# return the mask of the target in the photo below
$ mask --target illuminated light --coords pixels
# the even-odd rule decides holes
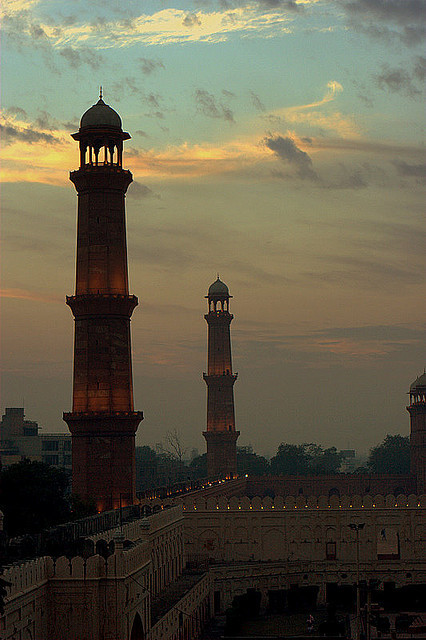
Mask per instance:
[[[272,505],[271,508],[274,509],[274,505]]]

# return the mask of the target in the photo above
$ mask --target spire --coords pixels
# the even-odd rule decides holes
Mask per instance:
[[[101,84],[100,89],[99,100],[102,100],[103,97],[102,86]]]

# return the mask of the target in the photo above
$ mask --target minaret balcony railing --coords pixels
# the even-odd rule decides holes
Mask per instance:
[[[233,385],[238,376],[238,373],[232,373],[224,371],[222,374],[209,374],[205,372],[203,374],[203,379],[206,381],[211,380],[212,382],[219,381],[224,383],[228,382]]]
[[[130,295],[115,293],[86,293],[72,296],[66,296],[66,303],[72,310],[74,315],[79,317],[86,316],[116,315],[130,317],[134,309],[138,304],[138,298],[134,295]]]

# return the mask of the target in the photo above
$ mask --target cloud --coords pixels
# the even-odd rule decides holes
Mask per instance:
[[[382,73],[376,76],[377,85],[383,90],[387,90],[393,93],[401,93],[410,97],[414,97],[421,94],[421,91],[415,85],[409,72],[401,68],[390,69],[388,65],[384,65]]]
[[[282,160],[286,163],[295,167],[297,175],[302,179],[317,181],[318,177],[313,168],[312,161],[309,155],[297,147],[294,141],[289,137],[283,137],[279,135],[274,136],[270,135],[264,138],[264,144]]]
[[[266,110],[265,106],[261,101],[258,95],[251,91],[250,94],[252,103],[257,111],[259,111],[263,112]]]
[[[233,35],[248,35],[259,38],[265,38],[290,32],[290,15],[298,13],[294,9],[298,4],[289,2],[286,7],[293,10],[287,12],[282,10],[286,3],[280,5],[265,12],[260,5],[250,4],[229,9],[206,11],[199,11],[195,13],[173,8],[162,9],[151,14],[145,13],[126,19],[114,19],[98,18],[90,23],[83,20],[79,22],[63,20],[60,26],[49,24],[34,22],[28,11],[21,12],[10,10],[5,16],[3,28],[19,42],[18,37],[31,39],[33,43],[40,42],[48,43],[53,47],[103,49],[134,46],[138,44],[151,45],[162,45],[191,42],[217,42],[226,40]],[[147,70],[152,68],[148,63]]]
[[[90,49],[67,47],[60,50],[59,53],[67,62],[71,68],[77,69],[83,65],[87,65],[97,71],[104,63],[104,57],[99,53]]]
[[[0,297],[6,298],[35,301],[38,302],[59,303],[63,304],[63,298],[58,296],[54,296],[33,291],[23,289],[15,288],[5,288],[0,290]]]
[[[233,112],[229,107],[217,102],[214,96],[205,90],[197,89],[195,93],[195,98],[198,110],[208,117],[222,119],[231,123],[235,123]]]
[[[23,127],[21,126],[17,126],[11,123],[4,124],[0,123],[0,130],[2,133],[3,141],[6,145],[11,144],[16,141],[22,141],[30,144],[43,142],[46,143],[55,144],[60,142],[60,140],[52,134],[37,130],[28,126]]]
[[[425,34],[426,0],[347,0],[343,5],[349,17],[351,26],[371,37],[391,40],[397,38],[401,40],[406,46],[415,46],[421,42]]]
[[[188,13],[184,17],[182,21],[182,24],[186,27],[190,28],[196,26],[201,26],[202,23],[200,19],[197,14],[193,13],[192,14]]]
[[[425,79],[426,75],[426,58],[422,56],[417,56],[414,61],[413,76],[417,78],[418,80],[422,81]]]
[[[157,198],[161,197],[159,195],[154,193],[150,188],[136,181],[134,181],[130,186],[127,195],[128,198],[135,199],[141,199],[149,197],[153,197]]]
[[[394,164],[397,170],[398,175],[402,176],[407,177],[419,178],[425,180],[426,178],[426,164],[409,164],[405,162],[400,160],[395,160]]]
[[[415,262],[408,264],[405,259],[393,264],[369,258],[346,256],[320,256],[319,263],[327,263],[332,268],[322,271],[320,267],[315,271],[305,272],[304,277],[310,280],[315,280],[334,285],[345,285],[349,284],[354,287],[373,289],[379,286],[393,290],[396,284],[422,284],[424,280],[423,273]]]
[[[138,61],[140,68],[143,74],[148,75],[159,69],[165,69],[163,62],[157,59],[152,59],[143,57],[139,57]]]

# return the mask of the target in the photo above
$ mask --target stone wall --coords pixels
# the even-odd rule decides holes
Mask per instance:
[[[249,495],[283,495],[313,495],[317,496],[339,494],[343,495],[354,494],[363,495],[368,494],[372,495],[381,494],[386,495],[391,493],[395,495],[404,494],[408,495],[416,493],[416,479],[415,475],[386,474],[335,474],[331,475],[305,476],[277,476],[247,477],[245,493]]]
[[[222,607],[230,606],[233,597],[249,588],[259,588],[264,595],[271,589],[286,589],[292,584],[313,584],[319,586],[319,596],[324,602],[326,582],[353,584],[356,580],[356,533],[348,525],[364,523],[364,527],[360,533],[360,569],[363,576],[394,582],[399,586],[411,582],[423,582],[426,568],[426,496],[405,495],[347,496],[304,496],[277,498],[243,497],[184,500],[185,528],[185,547],[188,559],[195,564],[208,560]]]

